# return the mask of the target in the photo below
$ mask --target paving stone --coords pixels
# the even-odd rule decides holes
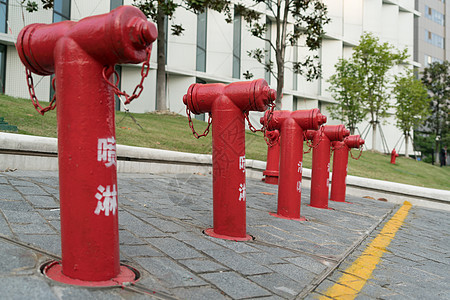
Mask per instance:
[[[218,250],[212,249],[214,250],[204,250],[204,252],[210,256],[218,262],[244,275],[251,275],[267,273],[271,270],[249,259],[245,258],[245,257],[230,250]]]
[[[43,278],[39,278],[35,276],[15,276],[13,277],[1,277],[0,279],[2,283],[0,290],[3,299],[14,300],[31,299],[31,297],[35,299],[58,300],[58,298],[51,290],[48,285]]]
[[[219,239],[211,237],[205,237],[208,239],[215,242],[216,243],[232,250],[238,253],[259,252],[260,252],[260,250],[251,246],[252,242],[251,241],[247,242],[239,242],[227,240]]]
[[[0,195],[0,202],[1,204],[2,200],[8,200],[13,201],[11,200],[18,201],[23,200],[23,199],[22,195],[10,186],[1,186],[2,191]],[[1,209],[3,207],[1,206],[0,206]]]
[[[32,203],[35,207],[40,208],[59,208],[60,204],[55,201],[53,197],[49,196],[42,196],[26,195],[25,198]]]
[[[36,266],[37,260],[37,256],[31,251],[22,247],[17,246],[9,243],[5,241],[0,240],[0,276],[3,275],[17,276],[18,275],[32,275]]]
[[[61,240],[59,235],[55,235],[35,234],[32,235],[28,234],[18,234],[19,241],[27,243],[33,245],[33,246],[55,255],[60,256],[61,254]]]
[[[119,214],[119,224],[131,232],[140,237],[162,237],[167,236],[167,234],[158,229],[151,225],[135,217],[129,213],[125,211],[121,211]]]
[[[271,269],[292,279],[293,280],[298,282],[301,286],[305,287],[308,283],[312,281],[316,275],[313,273],[305,269],[289,264],[274,264],[269,266]]]
[[[174,287],[193,286],[197,286],[206,285],[206,282],[184,268],[167,258],[163,257],[139,257],[134,260],[138,263],[148,272],[159,279],[164,282],[169,286]]]
[[[10,201],[0,200],[0,210],[5,211],[33,211],[33,207],[26,202],[25,202],[21,196],[20,195],[20,200],[16,201]]]
[[[155,218],[146,218],[145,220],[152,225],[164,232],[171,233],[177,232],[181,232],[185,230],[185,228],[173,222],[161,219]]]
[[[297,256],[299,257],[289,258],[285,258],[285,260],[298,266],[304,269],[306,269],[316,274],[319,274],[324,271],[327,267],[328,266],[315,259],[308,256]],[[330,265],[330,262],[324,262]]]
[[[201,250],[216,249],[223,249],[225,248],[207,239],[202,237],[203,238],[191,239],[183,239],[179,238],[177,239],[185,241],[183,242],[187,244],[188,244],[198,250],[203,251]]]
[[[120,245],[120,251],[126,255],[130,257],[149,256],[164,256],[165,254],[155,249],[148,245]]]
[[[56,232],[53,228],[48,225],[48,224],[44,223],[26,224],[10,223],[11,228],[14,233],[17,234],[55,234]]]
[[[256,297],[269,296],[272,294],[261,287],[250,281],[246,279],[240,275],[234,272],[220,272],[218,273],[211,273],[200,275],[202,277],[213,284],[218,288],[228,295],[234,299],[239,299]]]
[[[45,221],[37,212],[33,211],[21,211],[3,210],[4,215],[5,215],[7,220],[11,223],[30,224],[34,224],[45,223]]]
[[[259,263],[259,264],[264,265],[282,263],[286,263],[286,261],[280,258],[265,252],[259,252],[257,253],[246,253],[242,254],[243,256],[252,260]]]
[[[48,195],[48,193],[38,186],[34,185],[35,186],[15,186],[15,187],[21,194],[26,195]]]
[[[269,273],[271,274],[258,275],[246,277],[250,280],[255,282],[261,286],[280,296],[284,298],[293,299],[303,290],[303,286],[298,284],[298,282],[294,281],[287,277],[283,275],[276,273]]]
[[[145,245],[146,243],[145,241],[137,237],[133,234],[127,230],[119,230],[119,239],[120,245]]]
[[[166,254],[171,257],[175,259],[180,259],[195,258],[204,257],[204,255],[194,249],[179,241],[172,238],[147,238],[146,241]]]
[[[180,263],[184,265],[196,273],[213,272],[228,270],[228,268],[213,261],[208,259],[188,259],[186,260],[179,260],[179,264]]]
[[[194,300],[215,299],[213,300],[230,299],[227,297],[218,290],[210,287],[204,286],[199,287],[181,288],[173,289],[173,292],[178,299]]]

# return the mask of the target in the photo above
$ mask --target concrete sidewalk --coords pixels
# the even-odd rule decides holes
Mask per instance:
[[[39,266],[47,260],[60,257],[58,177],[56,172],[36,171],[0,172],[0,277],[2,282],[0,294],[3,299],[137,299],[150,297],[162,299],[236,299],[251,298],[274,299],[314,296],[314,289],[377,229],[397,208],[395,204],[374,200],[352,197],[348,198],[353,204],[331,202],[332,211],[308,207],[310,190],[304,188],[302,196],[302,215],[308,218],[307,222],[290,221],[272,217],[267,213],[276,211],[277,201],[277,187],[251,179],[247,179],[247,232],[256,239],[249,242],[234,242],[212,238],[203,234],[202,230],[212,226],[212,180],[210,175],[196,174],[171,175],[119,174],[119,221],[121,261],[140,270],[141,278],[136,285],[119,288],[83,288],[65,285],[49,280],[40,273]],[[434,212],[444,214],[448,221],[449,213],[430,210],[430,218]]]

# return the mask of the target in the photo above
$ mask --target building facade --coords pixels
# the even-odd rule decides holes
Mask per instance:
[[[222,14],[209,10],[199,16],[180,7],[167,25],[182,23],[185,30],[181,36],[167,35],[166,56],[167,107],[173,112],[184,114],[185,110],[182,98],[191,83],[229,83],[245,79],[243,73],[248,71],[254,74],[254,78],[265,78],[274,89],[277,81],[258,62],[247,55],[248,51],[258,48],[267,49],[275,62],[274,55],[263,41],[251,36],[242,17],[235,13],[233,23],[227,23]],[[327,107],[334,102],[328,90],[329,86],[327,80],[335,71],[334,66],[340,57],[349,58],[361,35],[365,32],[372,32],[383,42],[387,41],[399,49],[407,49],[411,57],[407,64],[394,68],[393,73],[401,72],[405,68],[420,67],[420,57],[425,58],[425,53],[416,55],[415,29],[418,20],[424,19],[416,9],[414,0],[323,0],[328,7],[330,22],[326,27],[326,35],[318,53],[322,66],[322,79],[310,82],[286,68],[285,85],[282,109],[292,110],[318,108],[327,114]],[[24,70],[14,46],[15,39],[24,26],[33,23],[50,23],[68,19],[76,21],[88,16],[105,13],[122,4],[131,4],[132,0],[54,0],[54,10],[39,10],[31,14],[26,12],[18,1],[0,0],[0,71],[2,92],[11,96],[27,98],[28,93]],[[148,77],[144,83],[144,90],[140,98],[129,104],[130,111],[140,113],[154,111],[156,102],[156,53],[152,53],[151,69]],[[140,79],[140,65],[123,65],[118,68],[121,74],[121,89],[131,92]],[[394,126],[394,118],[390,117],[382,127],[385,138],[390,151],[402,133]],[[39,99],[48,100],[53,93],[50,82],[50,77],[42,77],[35,75],[36,92]],[[305,48],[298,46],[287,47],[286,60],[291,62],[301,60],[307,52]],[[376,145],[371,145],[371,131],[365,136],[368,148],[383,151],[383,139],[379,137]],[[268,14],[265,19],[269,29],[265,37],[275,39],[275,23]],[[252,113],[250,119],[254,124],[258,124],[261,114]],[[368,126],[367,122],[359,125],[360,133]],[[263,12],[266,8],[263,3],[256,8]],[[428,55],[441,59],[439,55],[431,51]],[[339,124],[329,118],[328,124]],[[441,31],[435,30],[434,34],[443,35]],[[439,21],[440,16],[430,12]],[[397,152],[404,153],[403,149],[396,148]],[[438,2],[441,0],[425,0],[429,2]],[[204,119],[208,116],[197,116]],[[436,44],[441,42],[438,38]]]

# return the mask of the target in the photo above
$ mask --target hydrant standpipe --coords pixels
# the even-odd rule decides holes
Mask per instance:
[[[333,168],[331,186],[330,200],[338,202],[345,202],[346,190],[346,180],[348,172],[348,160],[349,152],[351,148],[360,148],[364,144],[364,140],[358,135],[352,135],[345,138],[344,141],[332,141],[333,153]]]
[[[319,126],[326,122],[326,117],[320,113],[318,109],[311,110],[283,111],[285,110],[275,111],[269,121],[268,112],[261,118],[260,122],[267,125],[267,130],[279,130],[281,135],[280,144],[281,150],[279,167],[278,194],[278,204],[277,213],[270,213],[274,216],[287,219],[298,220],[306,220],[300,215],[301,195],[301,186],[303,163],[303,136],[304,130],[312,129],[317,130]]]
[[[102,73],[107,65],[106,77],[111,80],[114,65],[120,63],[139,63],[146,60],[148,48],[157,36],[156,28],[141,11],[131,6],[122,6],[106,14],[84,18],[78,22],[68,21],[51,24],[33,24],[25,27],[18,36],[17,49],[24,65],[34,73],[41,75],[50,75],[55,73],[57,102],[59,179],[61,218],[62,268],[61,281],[74,284],[84,284],[80,281],[104,282],[118,277],[122,270],[120,266],[119,248],[117,194],[117,169],[113,88],[103,78]],[[72,278],[76,283],[70,282]]]
[[[189,110],[195,114],[207,113],[212,114],[212,129],[213,191],[213,228],[205,230],[206,234],[214,237],[238,241],[250,240],[251,238],[246,232],[246,190],[245,167],[245,113],[249,111],[264,111],[276,99],[276,91],[269,88],[267,83],[263,78],[249,82],[236,82],[228,85],[222,84],[194,84],[190,86],[187,93],[182,100]]]
[[[329,179],[330,165],[330,153],[331,141],[342,141],[345,137],[349,135],[350,131],[343,126],[345,125],[329,125],[323,126],[323,130],[314,132],[313,137],[313,142],[316,146],[313,150],[313,152],[311,183],[310,206],[318,208],[328,208]]]
[[[278,184],[279,170],[280,145],[280,134],[278,130],[274,130],[272,131],[267,131],[266,136],[268,140],[268,148],[267,155],[266,170],[262,172],[264,177],[263,180],[265,183],[277,185]]]

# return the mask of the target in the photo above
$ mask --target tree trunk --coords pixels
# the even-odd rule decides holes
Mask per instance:
[[[372,124],[373,133],[372,134],[372,150],[375,151],[376,149],[376,140],[377,126],[377,122],[374,121]]]
[[[408,158],[409,158],[408,147],[409,149],[408,145],[409,147],[409,137],[408,133],[406,133],[404,134],[405,138],[405,157]]]
[[[156,111],[167,111],[166,94],[165,92],[166,88],[166,71],[165,67],[166,63],[165,54],[165,32],[164,28],[165,24],[165,16],[163,10],[158,10],[157,18],[156,20],[158,32],[157,45],[157,73],[156,96]]]
[[[355,127],[351,126],[350,128],[349,126],[350,134],[350,135],[354,135],[355,131]]]

